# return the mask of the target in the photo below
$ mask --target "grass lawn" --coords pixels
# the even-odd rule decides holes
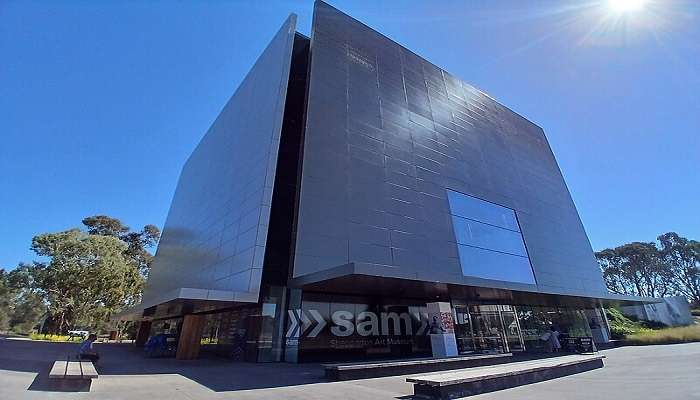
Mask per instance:
[[[634,344],[668,344],[694,342],[700,342],[700,325],[696,324],[688,326],[668,328],[653,330],[646,330],[631,334],[625,336],[625,341]]]

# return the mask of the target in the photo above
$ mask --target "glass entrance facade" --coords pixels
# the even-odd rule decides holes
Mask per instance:
[[[592,336],[590,326],[584,310],[565,307],[521,306],[517,308],[517,314],[524,344],[528,351],[544,351],[544,343],[539,338],[554,325],[561,333],[560,341],[562,341],[567,337],[588,337]]]
[[[454,307],[456,325],[455,332],[460,354],[481,353],[501,353],[524,350],[523,340],[515,310],[512,306],[504,305],[465,305]]]
[[[562,339],[568,337],[591,337],[591,331],[585,310],[566,307],[490,305],[456,305],[454,309],[455,317],[455,333],[460,354],[481,353],[497,353],[527,351],[537,352],[544,351],[544,342],[540,340],[541,336],[553,326],[560,332]]]
[[[284,306],[285,300],[270,293],[260,306],[234,308],[206,315],[201,341],[202,351],[238,361],[265,362],[277,361],[300,362],[341,361],[427,357],[432,355],[430,340],[430,323],[425,300],[392,298],[381,298],[313,293],[299,293],[302,301]],[[567,307],[512,305],[476,304],[456,300],[452,302],[455,334],[459,355],[546,351],[541,336],[553,326],[561,333],[560,342],[569,337],[591,337],[588,315],[595,315],[598,310]],[[165,333],[173,343],[173,351],[158,356],[173,356],[182,318],[157,320],[153,322],[151,336]]]

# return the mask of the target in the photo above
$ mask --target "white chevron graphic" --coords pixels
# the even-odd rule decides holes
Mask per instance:
[[[290,325],[286,334],[286,337],[295,337],[294,334],[299,325],[298,323],[298,319],[294,310],[288,310],[288,313],[290,321]]]
[[[326,321],[320,313],[316,310],[310,310],[308,311],[317,324],[314,328],[307,336],[312,338],[317,336],[326,325],[327,323]]]
[[[302,337],[304,333],[312,324],[312,322],[304,312],[304,310],[296,310],[299,312],[300,320],[302,323],[302,325],[299,332],[299,337]]]

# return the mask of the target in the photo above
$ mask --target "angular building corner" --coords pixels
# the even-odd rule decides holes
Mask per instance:
[[[296,15],[291,15],[268,45],[188,159],[183,167],[145,290],[143,304],[149,306],[179,298],[188,298],[200,300],[257,301],[259,292],[273,190],[296,24]]]
[[[181,338],[176,356],[191,359],[201,350],[250,361],[307,361],[431,356],[429,302],[451,309],[452,329],[459,353],[540,351],[540,335],[552,325],[573,337],[593,337],[594,341],[607,341],[603,305],[657,301],[609,294],[567,187],[542,129],[477,89],[322,1],[316,1],[310,38],[296,32],[294,14],[283,24],[183,167],[141,305],[124,315],[142,321],[136,344],[159,332]]]

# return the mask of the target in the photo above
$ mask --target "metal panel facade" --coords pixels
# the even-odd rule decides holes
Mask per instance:
[[[148,305],[170,291],[180,288],[190,288],[230,296],[216,299],[257,301],[269,222],[272,191],[275,174],[295,30],[296,16],[291,15],[274,37],[205,135],[186,163],[181,174],[144,295],[144,304]]]
[[[312,29],[310,77],[295,257],[294,278],[353,262],[385,265],[386,276],[556,293],[594,295],[607,293],[589,242],[560,171],[542,129],[497,102],[489,96],[323,2],[316,2]],[[447,196],[450,189],[515,210],[535,275],[536,286],[463,276]]]

